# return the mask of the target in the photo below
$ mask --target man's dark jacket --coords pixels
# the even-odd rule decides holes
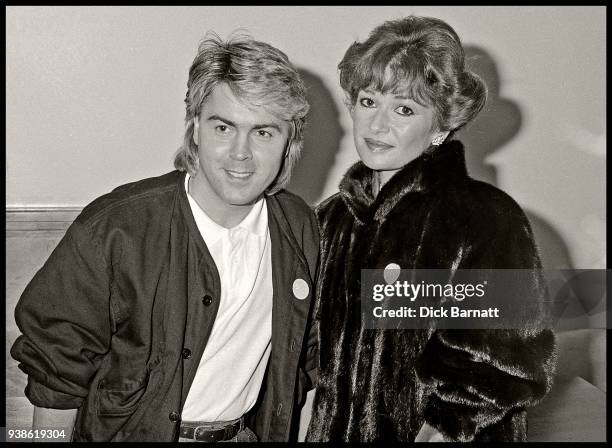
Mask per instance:
[[[35,406],[62,409],[79,408],[73,440],[106,441],[176,441],[182,408],[213,325],[221,296],[218,271],[193,218],[184,187],[185,174],[174,171],[165,175],[124,185],[97,199],[84,209],[21,296],[15,312],[17,323],[22,333],[10,351],[28,377],[25,394]],[[298,196],[282,191],[266,198],[272,249],[273,291],[272,346],[268,368],[258,401],[250,415],[250,425],[262,441],[286,441],[295,430],[291,424],[297,411],[296,402],[308,380],[306,372],[313,369],[314,341],[307,336],[313,332],[308,323],[318,254],[318,235],[316,222],[310,208]],[[305,280],[309,287],[309,296],[301,300],[293,295],[292,286],[296,279]]]

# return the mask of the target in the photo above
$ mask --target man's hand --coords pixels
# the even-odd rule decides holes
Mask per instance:
[[[33,441],[40,442],[51,441],[56,442],[61,441],[70,442],[76,418],[77,409],[69,409],[65,410],[61,409],[54,409],[38,407],[34,407],[33,422],[33,429],[53,429],[64,430],[64,439],[36,439]]]
[[[414,442],[445,442],[443,435],[436,429],[426,423],[424,423],[416,437]]]

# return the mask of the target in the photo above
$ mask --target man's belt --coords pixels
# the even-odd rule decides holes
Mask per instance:
[[[197,421],[191,426],[181,423],[180,430],[180,437],[202,441],[212,442],[228,440],[236,436],[244,426],[244,417],[234,422],[220,428],[212,429],[210,428],[211,424],[199,425]]]

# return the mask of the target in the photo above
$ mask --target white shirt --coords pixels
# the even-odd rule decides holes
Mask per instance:
[[[230,229],[218,225],[202,210],[188,192],[189,174],[184,181],[190,206],[198,228],[210,252],[219,272],[221,283],[221,295],[219,308],[212,330],[184,405],[182,419],[186,421],[227,421],[239,418],[254,405],[259,393],[271,350],[272,310],[272,280],[271,247],[266,201],[262,198],[256,203],[242,222]]]

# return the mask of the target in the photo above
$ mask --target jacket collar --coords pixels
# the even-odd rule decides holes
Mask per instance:
[[[276,196],[265,196],[268,208],[269,216],[269,227],[276,226],[278,227],[274,229],[279,235],[277,236],[282,236],[291,249],[290,253],[292,257],[297,258],[301,264],[307,267],[308,265],[302,249],[300,247],[293,232],[291,231],[288,219],[284,212],[279,200]],[[270,221],[274,222],[270,226]],[[272,227],[269,231],[273,232]]]
[[[382,188],[377,197],[373,197],[372,190],[373,170],[364,165],[361,161],[354,164],[347,172],[339,185],[340,195],[350,211],[359,222],[363,224],[373,220],[382,221],[386,216],[407,193],[423,193],[431,190],[441,183],[457,177],[467,177],[463,145],[458,141],[451,141],[438,146],[429,148],[416,158],[400,169]]]
[[[268,211],[268,225],[270,229],[273,250],[277,256],[275,247],[279,247],[281,239],[288,250],[288,252],[279,251],[286,258],[295,258],[304,266],[308,266],[306,259],[290,227],[288,219],[285,215],[283,208],[276,196],[265,196],[265,199]],[[199,250],[206,254],[207,261],[212,261],[212,257],[201,235],[190,207],[185,186],[186,173],[176,171],[177,180],[178,207],[195,242]]]

